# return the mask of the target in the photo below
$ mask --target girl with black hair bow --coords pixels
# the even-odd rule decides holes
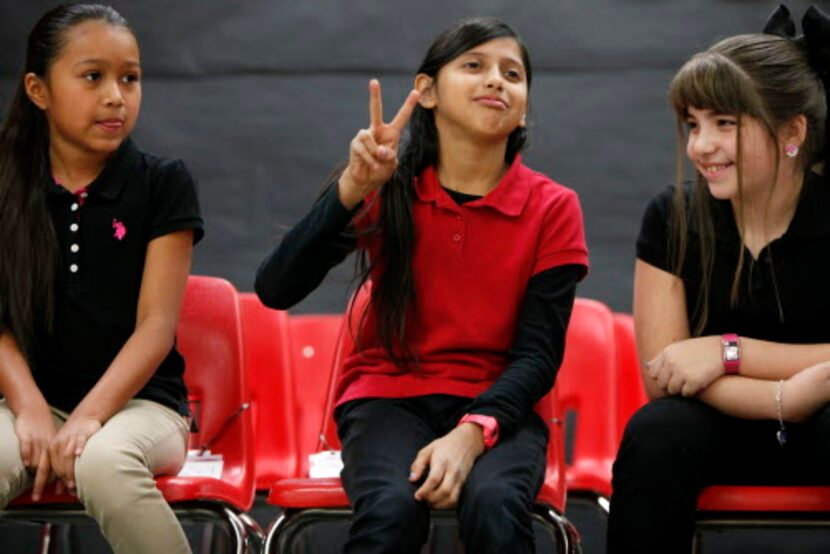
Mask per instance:
[[[646,208],[638,241],[634,293],[634,316],[643,377],[651,402],[638,411],[629,422],[615,463],[607,548],[611,553],[690,552],[692,544],[697,496],[704,486],[716,484],[827,484],[830,446],[830,327],[825,322],[830,309],[830,184],[825,176],[827,103],[822,79],[827,70],[826,45],[830,43],[830,20],[813,7],[803,18],[804,37],[792,40],[794,26],[785,7],[776,12],[763,34],[733,36],[692,57],[674,77],[668,94],[678,121],[678,140],[695,172],[695,182],[683,184],[683,154],[679,155],[678,184],[661,192]]]

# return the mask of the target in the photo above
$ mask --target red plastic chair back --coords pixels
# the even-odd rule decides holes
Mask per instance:
[[[564,513],[566,499],[565,452],[564,443],[565,439],[562,410],[557,387],[554,387],[537,405],[535,409],[547,424],[550,433],[547,450],[547,459],[545,477],[542,487],[538,495],[536,502],[555,508],[560,513]]]
[[[177,345],[185,360],[186,368],[184,377],[191,397],[194,414],[198,418],[199,432],[194,438],[197,444],[209,444],[210,451],[222,455],[224,464],[222,478],[163,476],[156,479],[157,485],[168,502],[208,501],[211,505],[225,503],[239,510],[249,510],[254,498],[254,461],[252,416],[248,407],[250,401],[244,366],[241,320],[237,291],[228,281],[214,277],[192,276],[188,278],[183,306],[177,331]],[[77,504],[77,499],[67,495],[55,495],[51,484],[39,504]],[[10,506],[24,506],[33,504],[27,492],[11,502]]]
[[[342,318],[335,349],[327,392],[325,416],[322,422],[322,430],[320,434],[325,439],[319,441],[318,450],[331,449],[339,450],[341,447],[333,415],[335,406],[337,386],[341,369],[345,359],[355,350],[355,340],[358,335],[361,319],[369,303],[371,295],[371,283],[367,283],[357,291],[347,307],[347,316]]]
[[[336,348],[343,318],[342,314],[295,315],[289,318],[289,331],[294,388],[294,422],[297,427],[298,455],[297,476],[308,476],[308,456],[317,452],[325,415],[329,413],[328,394]],[[339,448],[335,444],[331,448]]]
[[[649,400],[642,381],[637,351],[633,317],[629,314],[619,313],[613,313],[618,362],[617,379],[618,403],[618,440],[621,439],[625,426],[632,415]]]
[[[250,395],[244,368],[244,353],[240,307],[236,289],[226,280],[213,277],[191,276],[188,281],[177,333],[177,345],[186,361],[185,379],[199,427],[195,442],[223,456],[224,467],[221,480],[204,477],[162,477],[156,481],[168,501],[204,500],[223,501],[245,511],[251,506],[254,494],[254,471],[253,424],[250,409]]]
[[[615,343],[613,315],[609,308],[600,302],[579,298],[575,302],[566,338],[565,356],[557,378],[556,385],[565,417],[566,433],[572,433],[572,448],[566,452],[566,477],[568,490],[590,491],[607,496],[611,493],[611,467],[615,457],[618,439],[616,379],[617,357]]]
[[[271,309],[263,305],[254,293],[241,293],[239,297],[242,316],[247,374],[251,391],[252,413],[254,424],[256,463],[256,490],[267,490],[278,479],[298,476],[297,441],[295,420],[294,389],[289,331],[289,317],[286,311]]]

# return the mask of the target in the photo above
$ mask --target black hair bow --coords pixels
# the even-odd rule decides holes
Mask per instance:
[[[802,25],[803,35],[795,37],[796,28],[791,16],[790,12],[786,6],[780,5],[768,20],[763,29],[763,33],[775,35],[792,40],[804,49],[807,55],[810,66],[816,71],[827,88],[830,71],[830,17],[816,7],[811,5],[806,11],[802,19]]]
[[[828,109],[830,109],[830,17],[816,7],[811,5],[806,11],[802,19],[802,25],[803,35],[795,37],[795,25],[788,10],[784,5],[780,5],[767,22],[763,29],[763,33],[779,36],[793,41],[801,47],[806,54],[810,66],[817,74],[823,86]],[[825,167],[825,174],[830,166],[830,126],[825,119],[823,153],[821,157]]]

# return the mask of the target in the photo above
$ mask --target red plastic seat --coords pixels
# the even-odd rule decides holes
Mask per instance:
[[[318,451],[320,441],[320,431],[323,425],[324,414],[335,353],[343,320],[343,314],[292,315],[289,319],[289,333],[291,349],[291,360],[294,385],[293,405],[298,447],[296,451],[297,461],[297,470],[293,477],[306,477],[308,473],[308,456]],[[276,481],[272,480],[267,488]]]
[[[302,528],[308,519],[324,518],[330,516],[337,518],[349,517],[351,513],[349,501],[339,478],[301,478],[278,481],[272,488],[268,498],[269,503],[282,507],[284,511],[270,526],[267,534],[265,552],[279,552],[285,545],[292,542],[291,536],[294,531]],[[541,401],[537,409],[548,423],[551,433],[548,450],[548,465],[544,484],[537,499],[536,516],[553,528],[561,553],[577,551],[579,539],[578,534],[571,524],[564,518],[565,488],[563,469],[563,437],[560,414],[555,390]],[[343,319],[339,335],[331,374],[328,385],[328,399],[319,407],[323,415],[320,447],[339,449],[340,445],[332,415],[334,406],[337,374],[343,360],[354,348],[353,329],[357,329],[357,322],[369,298],[368,287],[363,287],[357,294],[350,308],[349,317]]]
[[[825,516],[830,513],[830,487],[824,486],[728,486],[720,485],[705,488],[699,497],[697,506],[699,511],[721,512],[823,512]]]
[[[252,413],[254,422],[256,490],[268,490],[276,480],[298,476],[297,439],[295,417],[293,373],[291,369],[292,360],[289,330],[289,314],[285,311],[271,309],[263,305],[254,293],[240,293],[246,365],[246,370],[251,391]]]
[[[261,540],[261,531],[243,512],[251,507],[254,496],[254,468],[253,433],[249,391],[244,370],[240,309],[235,287],[223,279],[192,275],[188,281],[177,334],[177,344],[186,361],[185,379],[194,407],[194,415],[198,418],[199,432],[194,439],[198,445],[207,446],[213,453],[222,455],[224,464],[221,478],[164,476],[157,478],[157,486],[179,517],[192,516],[203,521],[208,514],[229,524],[236,553],[245,552],[251,538]],[[81,513],[80,504],[71,496],[56,496],[51,489],[46,498],[36,504],[32,502],[29,494],[25,493],[13,501],[8,509],[0,513],[0,517],[45,522],[74,517]]]
[[[617,369],[617,356],[613,314],[607,306],[597,301],[579,298],[575,302],[568,330],[564,359],[557,378],[556,386],[565,415],[566,435],[572,435],[572,449],[566,450],[566,478],[568,494],[575,492],[601,497],[607,500],[611,492],[611,471],[618,443],[618,408],[616,383]]]
[[[693,545],[693,552],[700,552],[702,548],[702,532],[709,530],[722,531],[729,528],[745,528],[749,525],[760,527],[800,528],[821,526],[826,529],[830,524],[830,487],[824,486],[745,486],[718,485],[705,488],[698,497],[697,505],[696,532]]]

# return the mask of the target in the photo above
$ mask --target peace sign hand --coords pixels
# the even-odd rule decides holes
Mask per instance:
[[[418,91],[412,90],[390,123],[383,123],[381,93],[380,83],[374,78],[369,84],[370,101],[369,105],[370,117],[370,127],[359,131],[350,144],[349,163],[339,181],[338,188],[340,199],[347,208],[352,209],[372,191],[390,179],[398,164],[397,153],[401,135],[420,97]]]

